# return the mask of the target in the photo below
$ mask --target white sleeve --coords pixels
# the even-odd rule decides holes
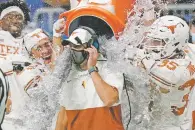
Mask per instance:
[[[24,69],[21,73],[17,75],[17,80],[22,88],[25,88],[23,89],[27,92],[29,88],[34,87],[37,83],[37,81],[38,83],[41,77],[39,72],[38,74],[36,69],[28,69],[28,67]]]
[[[183,61],[177,60],[168,60],[168,62],[165,62],[165,60],[157,62],[153,65],[149,72],[149,76],[150,80],[158,86],[166,88],[166,89],[172,87],[176,86],[180,86],[182,85],[190,79],[192,79],[189,77],[191,77],[188,69],[187,68],[187,67],[189,63],[188,61],[181,60]]]
[[[112,86],[114,89],[116,88],[119,94],[119,101],[121,100],[123,88],[124,86],[124,77],[122,73],[118,72],[113,72],[105,71],[105,75],[101,75],[102,79],[108,84]]]
[[[14,63],[15,62],[27,62],[32,63],[32,61],[27,57],[23,55],[19,55],[11,54],[13,55],[9,55],[7,58],[7,60],[8,60]]]

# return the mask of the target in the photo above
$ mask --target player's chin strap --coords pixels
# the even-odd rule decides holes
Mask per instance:
[[[126,92],[128,100],[129,109],[130,115],[129,120],[126,126],[126,130],[128,130],[129,125],[131,121],[131,104],[129,95],[127,89],[125,77],[125,74],[123,72],[124,82],[124,88]]]

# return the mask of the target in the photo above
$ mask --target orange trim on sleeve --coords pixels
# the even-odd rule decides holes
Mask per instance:
[[[31,79],[24,88],[24,91],[27,92],[27,91],[31,86],[34,82],[35,81],[39,82],[38,81],[42,78],[40,76],[36,76],[36,78]]]
[[[172,83],[168,82],[161,78],[152,73],[150,73],[149,76],[159,82],[165,85],[166,86],[173,87],[177,86],[174,84],[170,84]]]
[[[13,73],[12,69],[11,71],[5,72],[5,75],[8,76],[13,74]]]

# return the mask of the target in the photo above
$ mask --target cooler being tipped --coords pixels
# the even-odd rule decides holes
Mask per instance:
[[[105,35],[109,37],[114,36],[117,38],[120,32],[122,32],[125,27],[126,21],[127,23],[127,18],[128,12],[132,10],[135,0],[78,0],[76,1],[76,6],[74,7],[69,11],[60,14],[60,18],[65,18],[66,20],[66,28],[64,31],[67,36],[69,36],[74,30],[80,26],[86,26],[91,28],[95,31],[97,35],[101,35],[99,36]],[[72,3],[75,4],[73,1]]]

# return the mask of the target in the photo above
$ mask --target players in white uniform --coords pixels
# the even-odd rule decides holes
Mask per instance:
[[[25,68],[23,72],[19,78],[19,83],[21,83],[24,87],[26,91],[31,87],[35,86],[33,84],[38,82],[41,78],[41,77],[46,75],[53,71],[54,65],[55,57],[55,51],[53,50],[52,43],[50,39],[44,32],[42,29],[37,29],[27,34],[24,38],[24,43],[27,50],[30,55],[31,58],[34,59],[34,63],[29,66]],[[26,78],[24,82],[24,77],[28,77],[28,81]]]
[[[34,59],[30,65],[26,67],[23,68],[22,72],[18,73],[16,77],[16,82],[20,89],[18,92],[13,94],[23,93],[23,95],[17,97],[16,100],[18,101],[12,100],[12,108],[10,113],[7,117],[7,119],[3,125],[3,128],[11,130],[25,129],[26,128],[16,127],[18,125],[14,124],[12,125],[9,123],[15,123],[15,121],[19,121],[18,119],[14,120],[15,117],[18,117],[21,112],[19,111],[13,110],[13,103],[14,104],[19,104],[18,102],[22,101],[21,104],[22,106],[18,107],[19,106],[14,105],[17,108],[23,110],[20,108],[25,105],[25,97],[27,98],[31,97],[31,93],[33,92],[33,87],[37,86],[39,81],[46,75],[53,71],[53,67],[54,69],[55,52],[53,49],[51,40],[50,39],[41,29],[37,29],[24,36],[24,42],[25,48],[30,55],[30,59]],[[14,117],[12,116],[8,119],[9,115],[14,115]],[[15,114],[17,113],[18,115]]]
[[[25,68],[24,72],[27,72],[22,76],[24,77],[28,77],[29,75],[33,75],[34,72],[37,74],[36,72],[40,70],[41,70],[41,74],[40,72],[39,75],[36,76],[40,76],[44,83],[49,76],[50,77],[53,79],[55,74],[53,73],[59,72],[59,70],[55,68],[54,70],[55,64],[58,64],[59,61],[55,61],[57,56],[59,55],[61,51],[59,49],[58,55],[56,55],[56,51],[54,48],[54,44],[56,44],[57,43],[52,43],[51,40],[45,33],[42,29],[37,29],[27,34],[24,38],[24,43],[28,52],[33,60],[34,58],[35,63],[26,68]],[[55,23],[54,30],[61,28],[62,31],[64,26],[63,21],[65,20],[61,19]],[[27,88],[27,92],[30,96],[34,96],[34,92],[36,92],[30,85],[31,84],[27,84],[28,86],[24,87]],[[43,85],[43,86],[38,86],[36,87],[41,87],[47,90],[49,85],[48,86],[44,86],[42,83],[41,83],[37,85]],[[50,95],[52,98],[52,94],[56,91],[58,91],[57,86],[55,86],[55,88]],[[65,61],[61,63],[67,63],[63,57],[63,56],[58,59],[62,60],[59,62],[63,61]],[[55,127],[56,117],[54,117],[53,120],[53,126],[51,127]],[[29,74],[28,68],[31,67],[31,74]],[[25,83],[22,79],[23,79],[21,75],[21,80],[20,83]],[[56,102],[58,102],[56,97],[56,99],[52,101]],[[55,105],[56,108],[54,111],[55,111],[59,108],[56,107],[58,105]],[[46,95],[48,94],[44,93],[44,92],[40,94]],[[63,68],[67,65],[64,65],[64,67],[60,67],[61,69]],[[64,56],[67,56],[65,55],[67,54],[63,53]],[[61,34],[58,34],[59,38]],[[62,77],[56,76],[58,77],[58,79]],[[51,106],[48,106],[53,108],[51,109],[55,109]],[[46,92],[50,93],[49,90]],[[48,118],[53,118],[51,117],[46,118],[49,120]],[[37,117],[35,116],[37,118],[39,118],[37,114]],[[53,35],[56,36],[57,36],[57,34]],[[35,120],[37,119],[33,119],[31,120]],[[58,27],[61,26],[63,27]],[[59,66],[57,67],[58,68],[59,68]],[[28,89],[31,88],[33,89]],[[29,102],[32,103],[34,102]],[[52,116],[52,111],[51,114]],[[61,23],[62,21],[62,25]]]
[[[155,21],[152,25],[147,33],[147,35],[143,42],[144,44],[144,50],[137,51],[139,56],[141,60],[140,64],[147,72],[149,76],[151,89],[157,90],[157,93],[153,93],[152,96],[153,98],[158,95],[159,95],[160,100],[158,100],[158,104],[155,100],[150,102],[154,103],[154,105],[150,107],[151,112],[156,104],[160,105],[167,113],[167,117],[166,122],[160,122],[163,130],[195,130],[194,115],[194,106],[190,104],[192,104],[194,99],[192,98],[195,82],[194,76],[195,70],[195,64],[194,60],[195,46],[188,43],[189,31],[189,27],[185,21],[175,16],[163,16]],[[164,114],[166,117],[166,113],[159,113]]]
[[[25,25],[29,19],[28,10],[26,5],[25,4],[18,1],[13,1],[15,2],[10,2],[4,3],[0,5],[0,13],[1,11],[0,20],[0,28],[1,26],[0,35],[0,56],[1,64],[4,63],[8,63],[3,67],[11,66],[9,70],[5,72],[6,76],[8,80],[10,89],[9,96],[7,101],[6,112],[7,113],[3,122],[2,127],[5,130],[17,130],[18,124],[14,124],[15,122],[20,123],[20,121],[17,115],[18,112],[23,104],[26,97],[27,96],[23,89],[18,83],[16,79],[16,72],[13,72],[13,68],[12,64],[13,64],[17,63],[14,61],[20,62],[29,61],[24,59],[26,58],[22,55],[23,50],[22,45],[23,40],[21,37],[22,30],[24,29]],[[19,129],[21,130],[21,128],[18,128]]]

